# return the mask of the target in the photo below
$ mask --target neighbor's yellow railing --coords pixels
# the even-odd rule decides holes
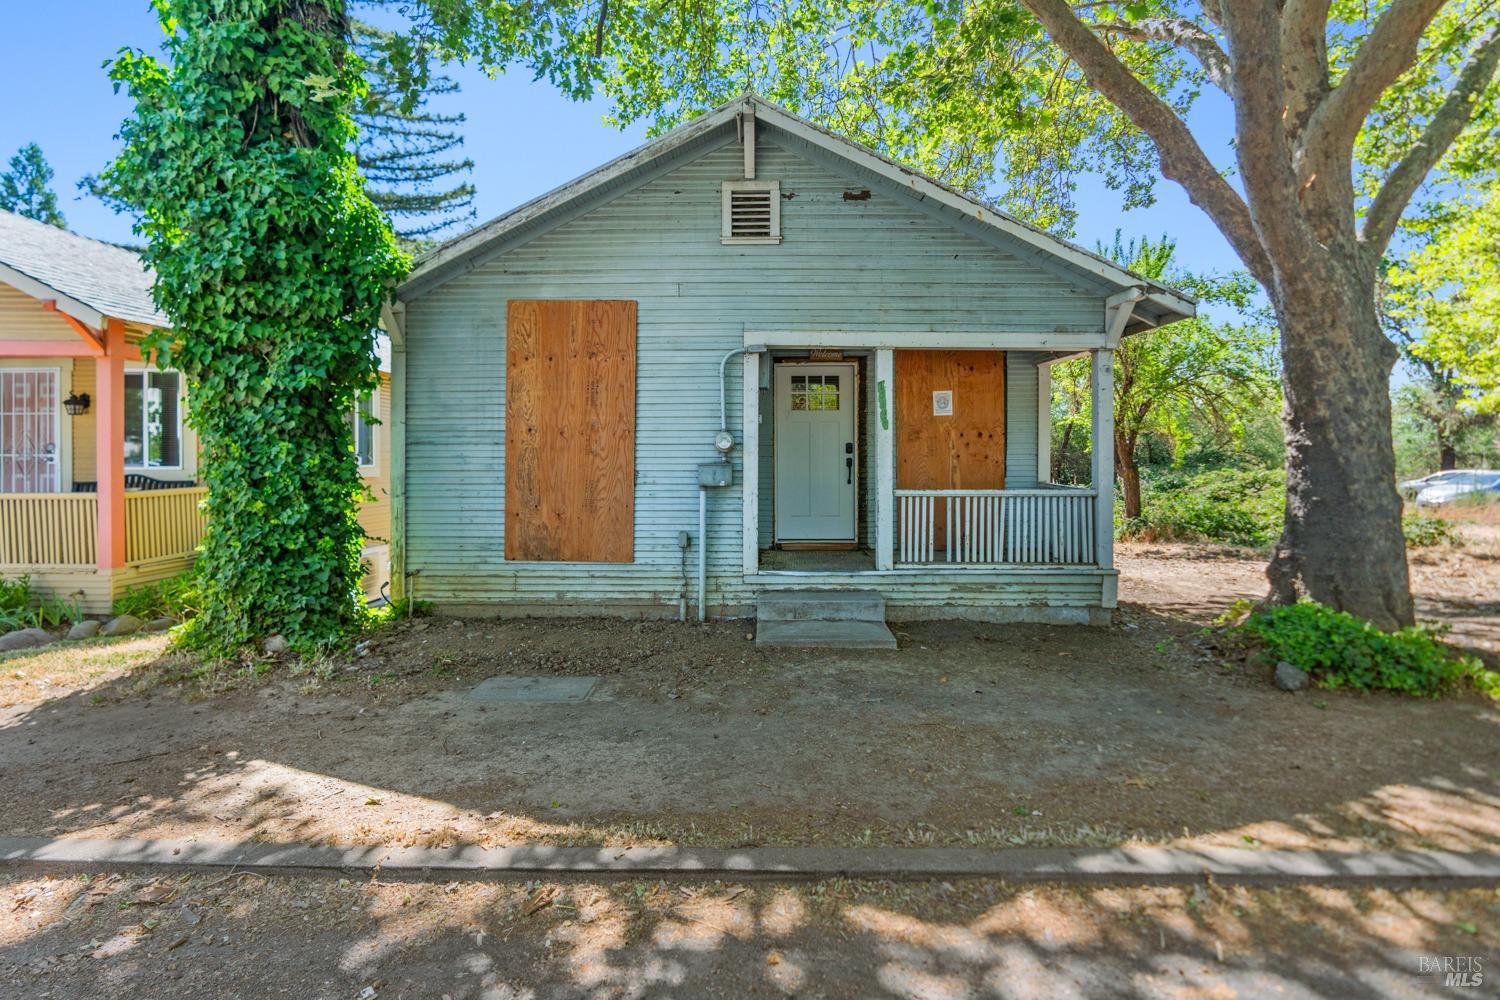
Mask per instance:
[[[0,494],[0,564],[25,564],[41,566],[78,565],[91,566],[96,562],[96,529],[97,503],[95,494],[46,493],[42,494]]]
[[[204,486],[155,490],[127,491],[125,499],[127,561],[134,562],[193,554],[201,542],[206,527],[206,518],[199,505],[208,492]]]

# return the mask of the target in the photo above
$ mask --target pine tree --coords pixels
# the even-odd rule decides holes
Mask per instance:
[[[0,208],[61,228],[66,228],[66,221],[58,206],[57,195],[48,187],[54,174],[37,143],[30,143],[19,150],[9,161],[9,171],[0,175]]]
[[[390,34],[357,20],[351,24],[355,51],[363,59],[368,90],[354,113],[359,132],[356,156],[370,199],[387,214],[405,248],[419,251],[442,235],[475,217],[473,184],[466,179],[473,167],[472,158],[449,158],[452,151],[462,146],[463,113],[443,114],[428,109],[428,100],[458,92],[458,84],[446,76],[433,75],[413,98],[408,95],[385,47]]]

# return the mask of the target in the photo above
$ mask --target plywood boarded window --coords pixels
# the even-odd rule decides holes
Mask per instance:
[[[896,406],[896,486],[900,489],[1004,489],[1005,465],[1005,353],[998,351],[896,350],[893,357]]]
[[[637,303],[611,300],[564,301],[513,300],[508,303],[507,352],[505,559],[625,563],[633,560],[636,348]]]

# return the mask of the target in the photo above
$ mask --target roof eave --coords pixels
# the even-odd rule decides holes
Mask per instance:
[[[91,328],[103,329],[107,316],[94,307],[63,292],[44,282],[8,265],[0,263],[0,281],[8,284],[40,302],[55,301],[58,308]]]

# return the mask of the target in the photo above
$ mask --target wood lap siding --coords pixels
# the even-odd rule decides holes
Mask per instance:
[[[842,192],[871,187],[796,155],[764,130],[757,145],[758,175],[781,182],[783,244],[723,247],[720,240],[722,182],[742,175],[743,155],[731,132],[726,145],[591,210],[407,303],[407,556],[417,598],[449,606],[503,604],[576,614],[585,602],[611,604],[626,614],[677,607],[687,561],[690,588],[698,538],[685,555],[676,542],[679,531],[697,535],[697,464],[715,456],[710,443],[719,426],[719,364],[726,351],[744,345],[746,331],[850,329],[850,351],[864,333],[941,329],[1033,333],[1054,338],[1097,336],[1103,329],[1102,297],[1040,267],[1025,255],[985,245],[878,187],[870,200],[845,201]],[[633,562],[612,564],[505,560],[507,432],[508,301],[538,299],[633,300],[637,302],[634,534]],[[958,588],[952,580],[901,580],[892,605],[986,605],[1004,600],[1098,602],[1098,579],[1082,572],[1062,580],[1026,583],[979,576]],[[742,447],[731,451],[735,485],[709,494],[706,555],[710,606],[748,607],[758,588],[741,573]],[[741,439],[741,364],[734,358],[725,378],[730,429]],[[1034,409],[1011,415],[1010,446],[1035,454]],[[772,489],[767,465],[759,505],[769,534]],[[768,456],[772,409],[763,395],[762,454]]]
[[[506,453],[505,554],[506,560],[628,563],[633,560],[635,424],[636,302],[617,300],[586,301],[512,300],[508,305],[506,420],[509,446]]]

